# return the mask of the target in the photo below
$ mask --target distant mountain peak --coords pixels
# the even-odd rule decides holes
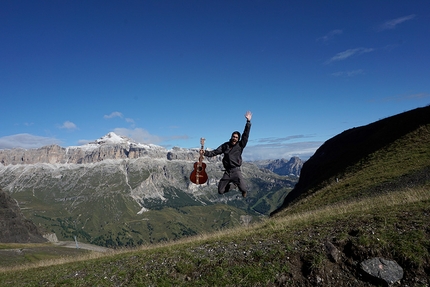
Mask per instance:
[[[101,144],[105,143],[112,144],[121,144],[133,142],[132,140],[124,136],[117,135],[117,134],[113,132],[109,132],[109,133],[102,137],[96,140],[94,143]]]
[[[267,169],[271,171],[280,175],[288,175],[299,176],[303,165],[303,161],[298,157],[294,156],[288,160],[284,159],[285,158],[270,160],[266,160],[256,161],[254,162],[258,167]]]

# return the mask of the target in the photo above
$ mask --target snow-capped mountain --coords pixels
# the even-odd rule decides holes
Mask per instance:
[[[46,146],[36,149],[14,149],[0,150],[0,163],[4,165],[15,164],[29,164],[44,163],[59,164],[72,163],[77,164],[90,163],[94,163],[109,159],[129,159],[147,157],[155,158],[193,160],[198,158],[197,150],[176,148],[168,150],[163,147],[151,144],[144,144],[135,142],[126,137],[120,136],[112,132],[90,143],[80,146],[72,146],[65,148],[55,145]]]
[[[120,136],[114,133],[114,132],[110,132],[104,136],[100,138],[95,141],[96,144],[102,144],[106,143],[113,144],[130,144],[132,141],[128,138],[124,136]]]

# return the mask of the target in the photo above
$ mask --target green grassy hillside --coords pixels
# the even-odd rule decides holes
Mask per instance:
[[[246,227],[234,228],[209,234],[188,237],[177,241],[96,255],[92,253],[78,256],[34,262],[29,265],[11,264],[0,271],[0,286],[377,286],[361,273],[359,266],[361,261],[377,256],[396,261],[405,270],[400,286],[428,286],[430,274],[430,122],[415,127],[377,148],[367,150],[362,158],[354,159],[350,165],[340,167],[336,171],[336,165],[331,166],[333,177],[313,183],[314,188],[267,220]],[[336,256],[327,251],[327,246],[335,246]],[[205,216],[202,208],[202,216],[194,220],[204,220]],[[385,128],[397,129],[397,125]],[[324,163],[330,165],[328,158]]]
[[[416,188],[420,188],[430,181],[430,123],[419,127],[415,130],[401,137],[361,159],[356,163],[342,170],[335,174],[336,180],[332,179],[319,184],[323,187],[308,190],[305,194],[308,195],[290,206],[283,212],[290,213],[313,209],[318,209],[326,205],[338,204],[353,201],[360,198],[369,197]]]

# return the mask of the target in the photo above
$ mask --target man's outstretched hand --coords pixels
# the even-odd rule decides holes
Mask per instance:
[[[245,115],[245,116],[247,120],[247,121],[251,121],[252,115],[253,114],[249,111],[247,111]]]

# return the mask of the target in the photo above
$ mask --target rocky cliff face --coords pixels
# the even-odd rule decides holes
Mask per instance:
[[[36,149],[27,150],[23,149],[18,149],[0,150],[0,164],[6,165],[46,163],[55,164],[79,164],[94,163],[109,159],[135,159],[144,157],[159,158],[166,158],[170,160],[194,160],[198,158],[197,150],[182,149],[176,147],[169,151],[160,146],[136,143],[125,137],[121,137],[113,133],[110,133],[105,136],[95,141],[85,145],[65,148],[55,145],[46,146]]]

